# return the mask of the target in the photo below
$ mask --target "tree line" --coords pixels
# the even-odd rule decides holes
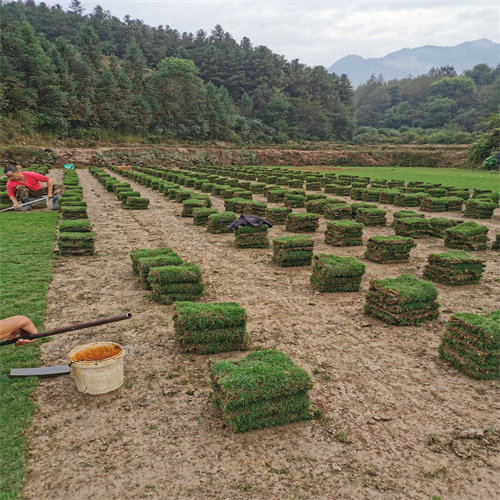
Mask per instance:
[[[289,61],[264,46],[254,46],[246,36],[238,43],[219,24],[210,32],[182,33],[168,26],[152,27],[127,15],[122,21],[98,5],[87,15],[79,0],[73,0],[66,12],[60,5],[52,6],[30,0],[0,1],[0,139],[7,140],[24,135],[47,134],[61,138],[126,140],[140,137],[152,142],[171,140],[219,140],[240,143],[282,143],[287,141],[410,142],[471,142],[486,117],[499,108],[500,67],[492,68],[482,64],[459,76],[450,66],[434,68],[425,75],[387,82],[375,75],[354,91],[346,75],[329,74],[323,66],[310,67],[295,60]]]
[[[67,12],[58,5],[52,7],[27,1],[0,2],[0,116],[6,131],[52,133],[59,137],[99,137],[108,133],[146,135],[152,140],[178,139],[187,140],[223,140],[239,142],[284,142],[288,140],[350,140],[354,126],[353,90],[346,75],[329,74],[322,66],[311,68],[295,60],[289,62],[264,46],[254,47],[247,37],[238,43],[218,25],[212,32],[181,33],[167,26],[151,27],[127,16],[121,21],[99,6],[90,14],[85,14],[79,0],[73,0]]]
[[[415,77],[398,80],[385,81],[381,76],[374,76],[356,89],[354,97],[357,128],[356,133],[357,142],[371,142],[384,136],[391,140],[400,135],[405,136],[405,140],[413,140],[419,135],[434,135],[437,142],[469,142],[499,108],[500,104],[500,64],[494,69],[485,64],[480,64],[458,76],[452,66],[433,68],[426,74]]]

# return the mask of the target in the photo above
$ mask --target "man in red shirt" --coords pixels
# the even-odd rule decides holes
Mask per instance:
[[[6,185],[7,187],[8,195],[12,202],[15,210],[20,209],[19,201],[22,200],[24,202],[29,201],[29,198],[40,198],[45,195],[52,200],[52,208],[58,208],[57,198],[63,194],[65,189],[62,184],[54,184],[50,178],[37,173],[29,171],[19,172],[17,168],[21,165],[17,165],[17,167],[9,166],[5,167],[4,172],[9,179]],[[46,187],[42,186],[41,182],[47,183]],[[57,197],[54,199],[54,194]]]

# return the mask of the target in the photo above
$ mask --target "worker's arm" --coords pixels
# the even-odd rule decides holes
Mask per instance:
[[[30,319],[24,316],[18,315],[19,316],[14,316],[0,320],[0,339],[10,340],[22,333],[33,334],[37,333],[37,329]],[[24,339],[20,339],[16,341],[16,346],[27,344],[32,342],[35,340]]]
[[[16,210],[20,209],[20,206],[15,196],[10,196],[9,194],[9,197],[13,204],[13,208]]]
[[[53,198],[52,189],[53,191],[53,181],[49,178],[48,177],[47,186],[47,194],[48,198]]]

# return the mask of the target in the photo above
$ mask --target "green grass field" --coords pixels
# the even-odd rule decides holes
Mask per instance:
[[[455,186],[459,188],[466,188],[488,189],[496,191],[500,191],[500,173],[491,174],[487,171],[483,170],[470,170],[450,168],[422,168],[386,167],[289,167],[292,169],[296,169],[312,171],[332,171],[349,175],[354,175],[370,177],[372,179],[383,179],[411,181],[423,181],[429,183],[440,183],[444,186]]]
[[[24,315],[29,317],[40,331],[43,327],[44,314],[46,305],[46,295],[52,274],[53,251],[58,212],[51,211],[35,213],[10,213],[0,215],[0,281],[2,285],[0,300],[0,319],[16,315]],[[9,378],[10,368],[37,366],[40,353],[39,342],[21,347],[10,346],[0,347],[0,496],[1,500],[20,498],[20,490],[26,473],[25,454],[27,437],[26,431],[29,426],[34,408],[31,396],[38,382],[33,377],[14,379]]]

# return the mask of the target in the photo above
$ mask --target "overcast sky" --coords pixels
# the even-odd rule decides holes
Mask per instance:
[[[353,54],[367,58],[380,57],[403,48],[413,48],[425,45],[452,46],[467,41],[487,38],[496,42],[500,42],[500,10],[498,0],[419,0],[415,1],[395,0],[388,1],[370,0],[308,0],[296,1],[274,0],[139,0],[80,0],[87,14],[92,12],[95,6],[99,5],[121,20],[127,14],[152,26],[167,25],[181,32],[195,32],[200,28],[209,33],[217,23],[238,42],[245,36],[249,37],[254,46],[265,45],[274,52],[284,56],[288,60],[297,59],[310,66],[321,65],[328,67],[342,57]],[[66,11],[71,0],[49,1],[45,4],[51,5],[60,4]]]

